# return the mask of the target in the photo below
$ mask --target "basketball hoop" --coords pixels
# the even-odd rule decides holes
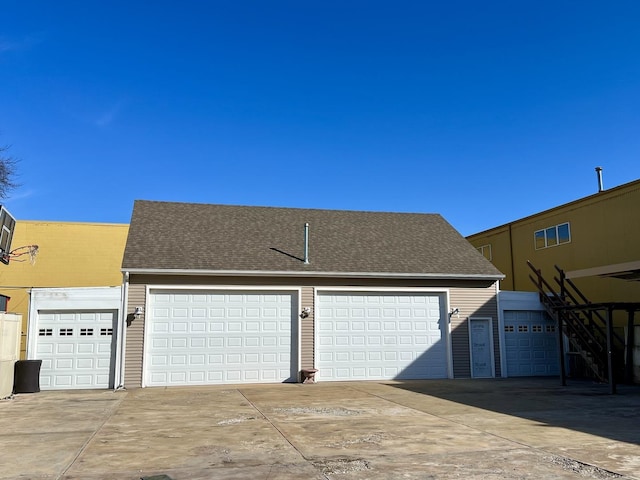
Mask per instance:
[[[28,260],[25,258],[19,258],[28,255],[29,257],[29,261],[33,266],[36,261],[36,257],[39,249],[39,245],[28,245],[13,249],[12,251],[2,257],[8,261],[24,262]]]

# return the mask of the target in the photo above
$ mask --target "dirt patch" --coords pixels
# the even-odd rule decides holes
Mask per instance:
[[[550,456],[544,458],[557,466],[558,465],[565,470],[571,471],[585,478],[600,479],[622,478],[623,476],[600,468],[560,456]]]
[[[340,459],[336,459],[321,461],[313,461],[312,464],[317,468],[322,471],[323,474],[329,476],[370,470],[370,464],[366,460],[356,459],[338,458]]]
[[[217,425],[230,425],[237,424],[256,419],[256,417],[242,417],[238,418],[234,418],[222,420],[218,422],[217,421]]]
[[[317,407],[290,407],[288,408],[275,408],[273,412],[297,415],[305,415],[338,416],[353,416],[360,415],[362,412],[356,410],[352,410],[341,408]]]
[[[360,438],[331,443],[326,445],[327,447],[334,448],[342,448],[354,445],[369,444],[375,445],[379,445],[386,436],[380,433],[373,433]]]

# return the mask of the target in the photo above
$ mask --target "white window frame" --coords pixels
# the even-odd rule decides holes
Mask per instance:
[[[559,224],[542,229],[534,231],[534,246],[535,250],[539,250],[547,248],[554,247],[566,244],[571,242],[571,233],[570,222],[564,222]],[[559,229],[565,226],[567,227],[568,239],[565,241],[560,241]],[[552,244],[549,244],[549,237],[546,233],[553,228],[555,235],[556,243]],[[540,233],[544,238],[544,246],[538,246],[537,240]]]
[[[481,247],[477,247],[477,250],[486,258],[490,261],[492,261],[492,249],[491,244],[487,244],[483,245],[479,246]],[[485,256],[485,251],[488,251],[488,257],[486,254]]]

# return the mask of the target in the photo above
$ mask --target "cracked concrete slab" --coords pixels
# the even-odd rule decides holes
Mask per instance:
[[[166,475],[174,480],[223,479],[449,479],[600,479],[613,478],[640,479],[640,440],[637,426],[640,409],[640,386],[620,386],[618,396],[601,395],[606,386],[579,384],[561,387],[555,379],[507,379],[503,380],[458,380],[407,382],[339,382],[335,383],[250,385],[139,389],[119,392],[99,391],[38,392],[0,401],[0,479],[115,480],[138,480],[144,476]]]

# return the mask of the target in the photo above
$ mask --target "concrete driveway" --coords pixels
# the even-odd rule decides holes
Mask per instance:
[[[399,382],[365,382],[224,386],[189,388],[153,388],[124,391],[43,391],[0,401],[0,478],[5,479],[234,479],[506,479],[640,478],[640,387],[620,386],[618,395],[608,395],[606,386],[579,382],[563,388],[553,379],[458,380]]]

